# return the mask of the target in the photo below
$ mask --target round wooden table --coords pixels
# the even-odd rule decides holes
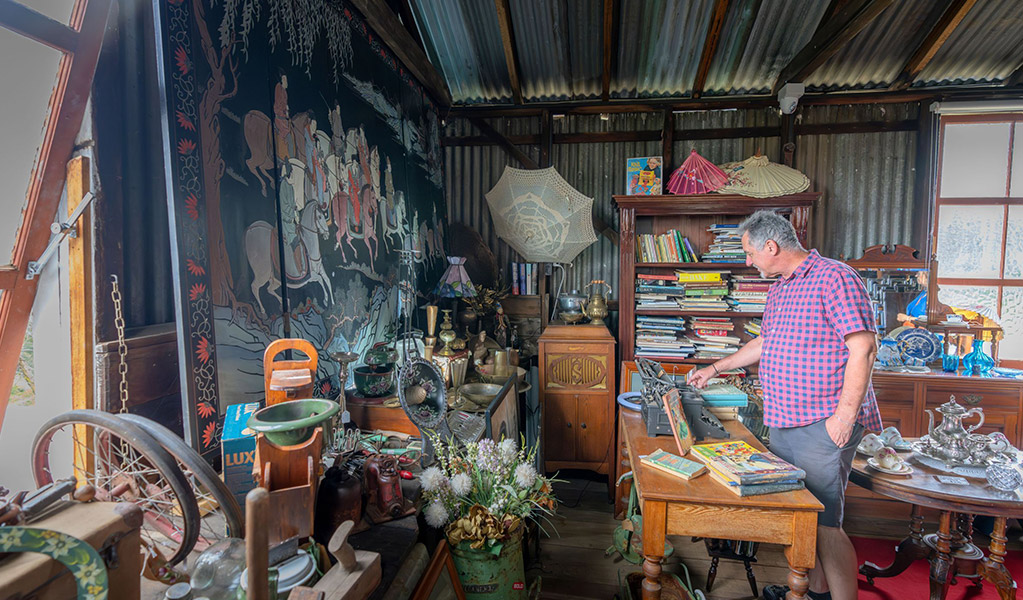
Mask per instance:
[[[957,575],[987,580],[996,586],[1002,600],[1016,599],[1016,583],[1004,565],[1006,549],[1006,523],[1008,518],[1023,518],[1023,501],[1017,493],[1000,491],[989,485],[984,479],[965,478],[969,485],[942,483],[936,476],[954,476],[909,460],[915,472],[908,476],[887,475],[869,467],[865,457],[858,454],[854,460],[850,481],[868,490],[913,505],[909,536],[897,545],[894,563],[883,569],[867,561],[858,569],[870,582],[879,577],[892,577],[901,573],[916,559],[927,559],[930,563],[930,600],[941,600],[945,598],[951,579]],[[972,543],[972,524],[974,515],[995,517],[988,557]],[[936,535],[924,536],[922,507],[940,510],[939,528]]]

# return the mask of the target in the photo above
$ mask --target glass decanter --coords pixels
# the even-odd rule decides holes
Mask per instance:
[[[995,365],[994,359],[988,355],[983,350],[983,340],[975,338],[972,343],[972,351],[963,358],[963,363],[966,375],[973,375],[988,376],[991,370]]]

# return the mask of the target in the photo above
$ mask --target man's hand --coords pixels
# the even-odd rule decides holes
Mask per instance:
[[[705,388],[711,378],[717,377],[718,373],[712,365],[695,371],[691,371],[687,380],[687,384],[691,385],[697,389],[701,389]]]
[[[844,448],[849,441],[851,437],[855,422],[849,422],[836,415],[827,418],[825,423],[826,429],[830,437],[837,447]]]

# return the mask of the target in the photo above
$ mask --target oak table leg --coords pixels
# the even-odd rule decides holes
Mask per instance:
[[[983,559],[979,567],[979,573],[983,578],[995,584],[1002,600],[1011,600],[1016,598],[1017,585],[1004,565],[1004,558],[1006,551],[1006,517],[996,517],[994,523],[991,539],[989,556]]]
[[[930,578],[930,600],[944,600],[947,594],[950,579],[954,572],[954,560],[951,554],[951,522],[952,514],[948,511],[941,511],[937,536],[937,554],[931,559]]]
[[[642,583],[642,600],[659,600],[661,593],[660,577],[662,569],[661,564],[663,557],[666,532],[666,504],[662,502],[648,502],[642,504],[643,528],[642,536],[644,555],[643,572],[645,577]]]
[[[784,551],[790,570],[787,580],[789,591],[786,595],[786,600],[804,600],[807,596],[809,585],[808,571],[814,566],[816,558],[816,546],[817,516],[816,512],[803,512],[794,514],[791,546],[786,547]]]
[[[867,578],[867,582],[873,585],[874,578],[892,577],[898,575],[907,569],[916,560],[929,558],[932,552],[930,547],[924,543],[922,534],[924,519],[921,506],[913,505],[910,527],[910,535],[898,544],[894,561],[888,567],[882,568],[871,562],[863,562],[858,571]]]

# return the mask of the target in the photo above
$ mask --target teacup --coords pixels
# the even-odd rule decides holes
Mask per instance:
[[[888,446],[894,447],[899,445],[903,440],[900,432],[893,426],[888,426],[877,436]]]
[[[894,449],[885,447],[877,451],[875,455],[875,460],[880,467],[889,470],[901,470],[903,462]]]
[[[866,454],[875,455],[880,450],[885,447],[885,443],[875,433],[867,433],[862,438],[858,446],[859,451]]]

